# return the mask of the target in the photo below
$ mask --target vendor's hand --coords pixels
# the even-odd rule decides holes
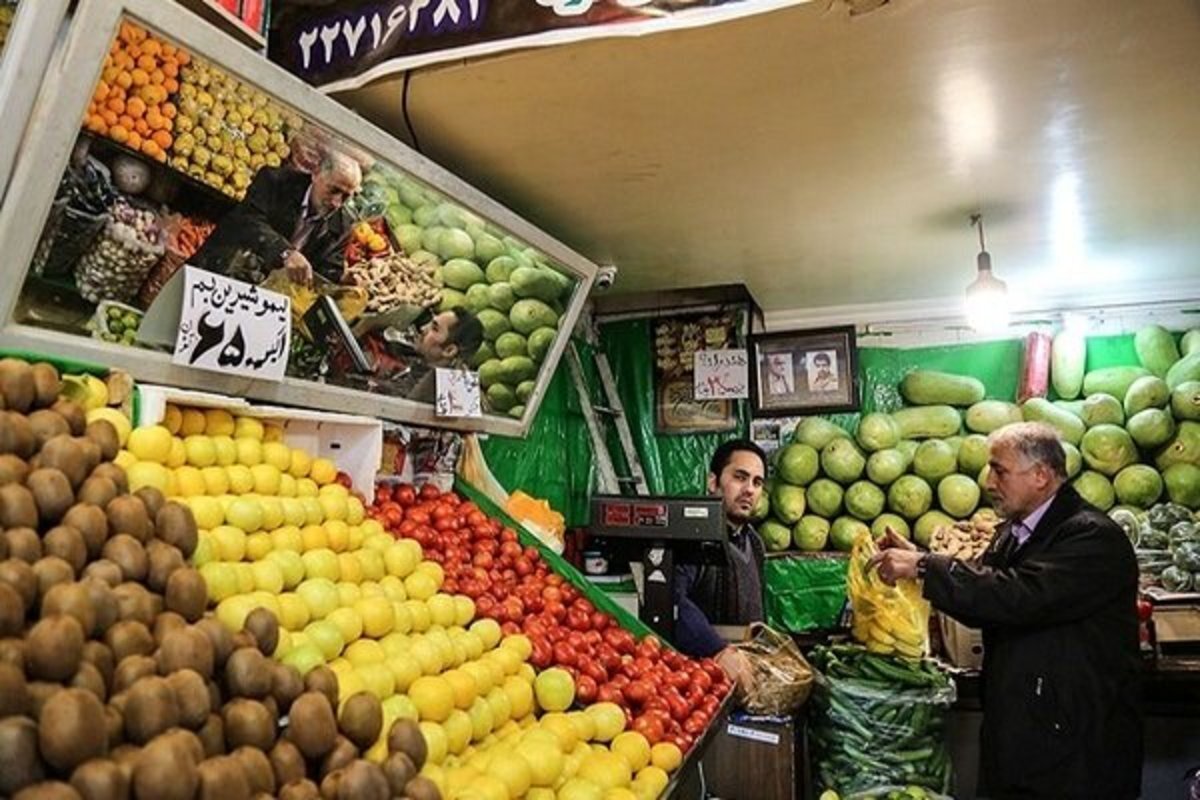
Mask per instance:
[[[733,647],[727,647],[716,655],[715,659],[732,682],[740,686],[744,689],[748,688],[752,682],[753,672],[749,659],[739,650]]]
[[[313,276],[312,266],[306,257],[298,250],[288,250],[284,257],[283,265],[290,280],[295,283],[303,285],[311,284]]]
[[[917,547],[914,543],[899,534],[889,524],[885,528],[885,534],[877,539],[876,543],[880,550],[896,549],[903,550],[916,551]]]
[[[877,569],[881,579],[889,585],[894,585],[900,579],[916,578],[918,574],[918,563],[923,555],[913,547],[909,549],[903,549],[899,547],[893,547],[879,552],[870,559],[867,565],[867,569]]]

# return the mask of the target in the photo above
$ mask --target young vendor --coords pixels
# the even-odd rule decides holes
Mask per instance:
[[[766,457],[761,448],[748,440],[731,440],[720,445],[711,457],[708,478],[708,493],[721,496],[729,533],[721,564],[677,564],[676,569],[675,592],[678,611],[675,644],[684,652],[695,657],[714,657],[733,679],[744,684],[750,679],[749,663],[741,652],[729,646],[715,630],[714,625],[744,625],[763,620],[763,566],[765,550],[762,540],[749,520],[762,492],[766,473]]]

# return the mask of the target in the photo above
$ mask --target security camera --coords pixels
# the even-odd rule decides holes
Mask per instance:
[[[595,289],[598,291],[607,291],[614,283],[617,276],[618,268],[614,265],[606,265],[599,268],[595,281]]]

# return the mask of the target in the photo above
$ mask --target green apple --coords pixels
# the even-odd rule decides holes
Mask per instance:
[[[308,607],[311,618],[319,620],[327,616],[338,607],[338,594],[337,589],[333,582],[324,578],[313,578],[302,582],[296,587],[296,592]]]
[[[337,657],[345,646],[345,642],[340,629],[336,624],[327,620],[318,620],[307,625],[304,631],[310,641],[317,646],[326,660],[330,660]]]

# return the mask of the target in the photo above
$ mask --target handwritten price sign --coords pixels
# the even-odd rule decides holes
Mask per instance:
[[[284,378],[290,347],[291,323],[290,297],[187,265],[182,307],[173,360],[180,365],[276,381]]]
[[[694,355],[694,399],[699,400],[711,400],[740,399],[748,397],[748,355],[745,349],[720,349],[716,350],[697,350]]]

